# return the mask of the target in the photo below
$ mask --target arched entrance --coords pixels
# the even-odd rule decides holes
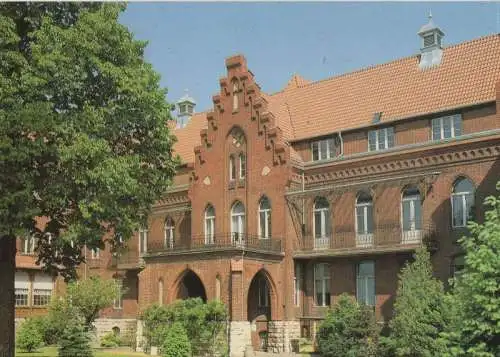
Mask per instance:
[[[184,274],[181,279],[178,286],[177,297],[179,299],[184,299],[200,297],[205,303],[207,300],[206,292],[202,282],[198,276],[192,271],[188,269]]]
[[[268,323],[271,319],[271,300],[272,286],[266,273],[262,270],[255,275],[250,284],[248,295],[247,307],[248,309],[248,319],[253,326],[252,331],[252,343],[254,350],[261,351],[267,351],[268,329]]]

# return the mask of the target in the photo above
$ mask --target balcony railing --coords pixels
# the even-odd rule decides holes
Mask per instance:
[[[299,250],[302,252],[319,252],[327,250],[343,251],[374,249],[403,249],[422,244],[426,244],[432,241],[435,234],[435,230],[433,225],[424,225],[421,229],[405,230],[398,224],[377,225],[371,232],[356,232],[354,228],[350,229],[337,230],[330,235],[321,237],[307,236],[302,240]]]
[[[142,265],[143,261],[141,255],[137,250],[132,250],[126,247],[113,254],[112,259],[112,265],[119,269],[134,269],[138,268]]]
[[[159,253],[194,252],[205,252],[227,250],[244,250],[267,253],[282,253],[282,244],[280,239],[272,238],[261,238],[257,236],[243,233],[228,233],[226,234],[218,234],[207,236],[203,235],[201,236],[179,237],[171,241],[167,242],[149,241],[146,256]]]

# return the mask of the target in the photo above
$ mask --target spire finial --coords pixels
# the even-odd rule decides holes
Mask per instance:
[[[429,16],[428,14],[429,21],[432,21],[432,13],[430,9],[429,12]]]

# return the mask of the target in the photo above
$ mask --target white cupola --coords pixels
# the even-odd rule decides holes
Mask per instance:
[[[439,27],[434,24],[432,17],[432,13],[429,13],[429,19],[428,23],[422,26],[417,34],[421,37],[421,56],[419,66],[420,69],[424,69],[439,65],[441,63],[442,55],[442,39],[444,35],[443,31]]]
[[[189,96],[187,88],[185,91],[185,95],[179,99],[176,103],[177,107],[177,118],[176,120],[177,124],[177,128],[181,128],[185,127],[187,123],[194,113],[194,109],[196,104],[195,100]]]

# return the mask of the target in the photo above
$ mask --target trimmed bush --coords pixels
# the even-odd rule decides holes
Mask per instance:
[[[105,347],[112,348],[117,347],[121,345],[121,340],[119,336],[113,332],[110,332],[101,337],[100,343],[101,347]]]
[[[161,349],[163,357],[192,357],[192,351],[191,344],[188,338],[187,332],[181,324],[177,322],[172,324],[166,331],[166,336]]]
[[[16,346],[20,349],[27,352],[32,352],[34,351],[43,345],[43,333],[40,329],[39,319],[31,318],[27,318],[22,324],[19,328],[17,335],[16,342]]]

